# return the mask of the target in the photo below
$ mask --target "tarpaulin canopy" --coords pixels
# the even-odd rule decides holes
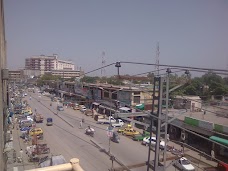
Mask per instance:
[[[139,104],[135,106],[137,107],[136,108],[140,110],[144,110],[145,106],[144,104]]]
[[[226,139],[221,138],[216,136],[212,136],[208,139],[210,139],[217,142],[228,146],[228,140]]]

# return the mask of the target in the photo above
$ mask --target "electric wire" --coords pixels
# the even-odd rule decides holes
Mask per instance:
[[[173,68],[176,68],[189,69],[201,70],[206,71],[215,71],[224,72],[228,72],[228,70],[220,69],[203,68],[195,67],[185,66],[171,65],[163,64],[159,64],[159,66],[166,67],[171,68],[169,67]],[[120,61],[120,63],[130,64],[145,65],[150,65],[154,66],[158,64],[145,63],[139,62]]]
[[[107,65],[106,65],[96,69],[90,71],[83,74],[82,76],[83,76],[96,71],[113,65],[116,63],[112,63]]]

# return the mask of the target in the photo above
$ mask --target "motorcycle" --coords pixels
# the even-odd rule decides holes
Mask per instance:
[[[94,137],[94,132],[96,131],[92,128],[86,128],[85,130],[85,134],[87,135],[91,135],[89,136]]]

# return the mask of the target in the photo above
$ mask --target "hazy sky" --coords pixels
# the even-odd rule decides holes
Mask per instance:
[[[58,54],[61,59],[71,59],[77,67],[81,67],[86,72],[101,66],[102,57],[102,52],[105,51],[105,56],[106,64],[119,61],[129,61],[149,63],[155,63],[156,49],[157,41],[160,45],[160,64],[167,64],[226,69],[228,64],[228,0],[161,0],[157,1],[151,0],[46,0],[5,0],[5,17],[7,48],[8,66],[11,69],[17,69],[25,65],[25,58],[35,55],[47,55]],[[132,65],[127,64],[120,67],[121,74],[134,74],[154,70],[154,66]],[[116,74],[116,68],[114,66],[106,68],[106,75]]]

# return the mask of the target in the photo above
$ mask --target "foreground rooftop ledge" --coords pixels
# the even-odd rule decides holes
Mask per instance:
[[[84,171],[79,164],[79,159],[77,158],[72,158],[70,161],[70,163],[63,164],[59,165],[46,167],[33,169],[29,170],[25,170],[28,171]]]

